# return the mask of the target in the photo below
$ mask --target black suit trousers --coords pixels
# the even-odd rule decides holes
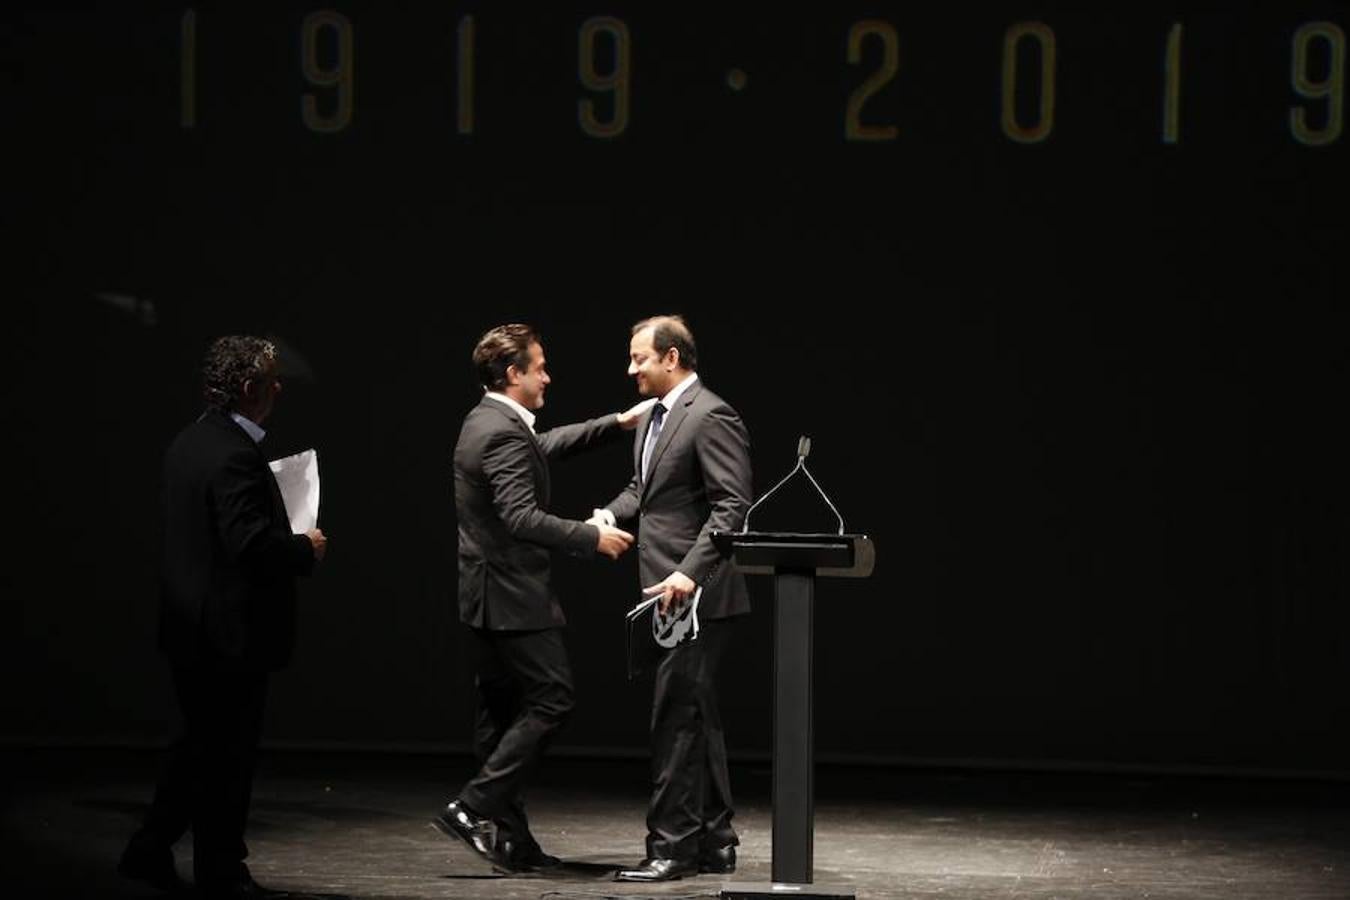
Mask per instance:
[[[551,741],[569,717],[574,705],[574,684],[561,630],[517,631],[493,631],[469,627],[476,675],[477,713],[474,742],[480,769],[458,795],[473,811],[499,822],[498,841],[510,840],[521,849],[538,846],[529,830],[524,805],[524,792],[528,777]]]
[[[235,881],[239,876],[241,861],[248,856],[244,838],[263,717],[268,676],[265,672],[222,671],[204,667],[174,666],[174,682],[182,718],[182,734],[171,748],[143,829],[154,841],[171,846],[191,827],[193,832],[194,875],[199,883]]]
[[[654,788],[648,812],[647,856],[654,858],[693,860],[703,851],[739,844],[731,822],[733,811],[725,741],[716,692],[716,675],[734,631],[734,619],[703,621],[698,638],[665,651],[656,669],[652,717],[652,773]]]

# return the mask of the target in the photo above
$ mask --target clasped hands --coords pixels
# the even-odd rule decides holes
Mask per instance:
[[[615,560],[630,548],[634,540],[634,536],[630,533],[607,523],[598,517],[593,517],[585,523],[595,526],[599,533],[597,545],[597,551]]]
[[[614,526],[596,514],[585,522],[598,528],[597,551],[615,560],[630,548],[635,537],[630,533]],[[655,399],[646,399],[615,415],[618,423],[623,430],[633,430],[637,425],[641,417],[654,403]]]
[[[658,606],[661,613],[665,614],[673,603],[685,601],[693,594],[697,586],[694,581],[676,570],[659,583],[643,588],[643,594],[649,597],[661,595]],[[632,534],[609,524],[606,519],[597,514],[588,519],[585,523],[595,526],[599,531],[597,550],[615,560],[632,545],[634,539]],[[619,426],[625,430],[633,430],[644,415],[655,402],[655,398],[649,398],[616,415]]]

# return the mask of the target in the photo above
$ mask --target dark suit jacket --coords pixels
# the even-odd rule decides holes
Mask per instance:
[[[699,381],[686,388],[669,412],[651,456],[646,482],[641,478],[641,454],[650,418],[649,412],[636,429],[633,480],[607,507],[621,525],[637,518],[640,580],[643,586],[658,583],[676,569],[704,587],[699,609],[700,618],[715,619],[749,612],[749,599],[743,575],[713,547],[709,532],[739,530],[750,505],[753,489],[747,432],[736,411]]]
[[[551,488],[547,459],[566,456],[622,434],[615,415],[544,431],[536,437],[513,409],[486,396],[465,418],[454,452],[455,503],[458,522],[458,595],[461,621],[473,627],[494,630],[535,630],[565,625],[565,618],[551,584],[551,550],[559,550],[578,557],[590,557],[597,551],[598,529],[579,521],[563,519],[547,512]]]
[[[165,530],[161,576],[161,648],[178,664],[258,671],[278,670],[288,662],[295,642],[296,576],[310,573],[315,560],[309,538],[292,533],[279,489],[260,447],[225,412],[209,411],[179,433],[166,452],[163,471],[162,502]]]

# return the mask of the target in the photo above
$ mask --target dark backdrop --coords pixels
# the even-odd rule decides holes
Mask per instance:
[[[813,437],[812,469],[854,529],[874,537],[879,559],[871,580],[821,583],[817,600],[817,746],[823,758],[1064,765],[1212,766],[1346,773],[1347,657],[1346,301],[1347,137],[1336,135],[1343,109],[1345,3],[1293,3],[1261,13],[1009,4],[988,12],[897,4],[764,10],[700,7],[455,4],[339,4],[316,32],[315,67],[350,74],[350,108],[301,61],[309,6],[289,2],[256,9],[127,5],[100,14],[29,3],[4,12],[7,267],[6,530],[3,735],[10,741],[158,741],[172,706],[154,643],[157,469],[164,445],[198,410],[196,365],[208,340],[224,332],[263,332],[281,339],[295,368],[268,429],[270,454],[319,449],[330,557],[304,591],[301,650],[277,684],[267,729],[274,741],[407,747],[465,743],[472,695],[456,617],[450,454],[461,418],[477,397],[467,357],[478,334],[500,321],[527,320],[541,328],[554,379],[541,427],[621,408],[636,398],[624,372],[630,323],[658,311],[686,314],[698,337],[704,380],[740,410],[751,433],[758,492],[789,470],[799,433]],[[649,683],[623,680],[622,611],[637,598],[635,561],[558,564],[581,703],[562,743],[603,753],[644,747]],[[723,692],[733,750],[760,755],[770,746],[771,591],[759,578]],[[597,14],[623,20],[630,56],[628,112],[578,81],[579,31]],[[629,451],[618,446],[554,468],[557,513],[582,517],[626,481]],[[1005,33],[1018,22],[1041,22],[1054,33],[1054,112],[1039,102],[1041,54],[1029,38],[1016,45],[1015,125],[1049,125],[1042,141],[1015,141],[1000,124]],[[765,506],[756,526],[815,529],[834,521],[801,482]],[[458,26],[473,16],[472,132],[460,133]],[[858,125],[896,128],[894,140],[848,140],[845,111],[870,75],[885,82],[862,103]],[[870,18],[895,27],[898,66],[888,80],[880,25],[848,63],[849,27]],[[1166,38],[1181,23],[1176,126],[1165,138]],[[578,123],[578,101],[591,97],[599,121],[622,120],[622,134],[593,138]],[[594,47],[598,75],[614,70],[615,24]],[[1298,54],[1300,25],[1324,25]],[[305,125],[306,93],[322,128]]]

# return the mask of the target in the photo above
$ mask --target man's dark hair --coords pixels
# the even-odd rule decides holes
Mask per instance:
[[[264,375],[268,364],[277,358],[276,345],[260,337],[233,335],[217,338],[208,348],[202,367],[203,399],[209,407],[225,411],[235,408],[242,398],[244,384],[251,379],[259,379]]]
[[[530,362],[529,348],[532,344],[541,343],[539,335],[530,325],[511,323],[492,328],[481,337],[474,348],[472,360],[481,385],[487,390],[502,391],[507,385],[507,369],[514,364],[522,374],[527,370]]]
[[[635,335],[647,327],[653,327],[653,347],[659,355],[663,356],[673,347],[678,350],[681,367],[689,371],[697,371],[697,352],[695,340],[687,324],[680,315],[661,315],[644,319],[633,326],[631,335]]]

